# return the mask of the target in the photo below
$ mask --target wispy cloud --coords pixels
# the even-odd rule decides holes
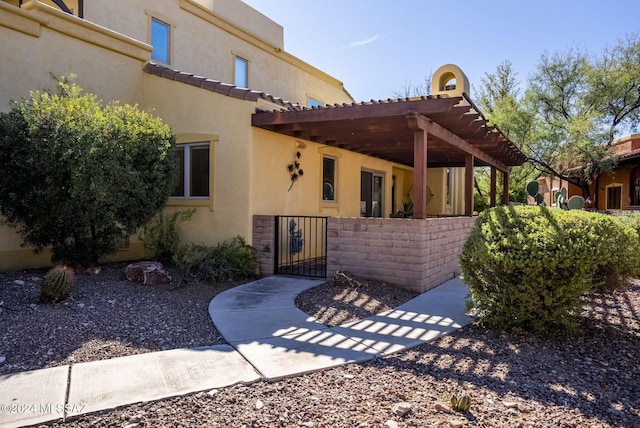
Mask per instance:
[[[380,35],[375,35],[375,36],[362,40],[353,42],[348,45],[347,48],[350,48],[362,46],[369,44],[375,41],[380,38]]]

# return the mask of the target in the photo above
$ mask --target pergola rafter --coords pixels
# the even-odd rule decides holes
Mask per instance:
[[[473,166],[490,166],[493,174],[499,169],[506,178],[512,166],[521,165],[527,160],[524,154],[495,127],[490,125],[467,96],[458,97],[429,96],[417,98],[334,105],[310,108],[292,108],[275,111],[258,111],[252,117],[252,125],[289,136],[360,153],[408,166],[413,167],[415,196],[414,205],[414,217],[423,219],[426,215],[426,169],[430,167],[465,167],[465,213],[471,216],[473,205]],[[505,184],[504,189],[503,200],[508,197],[508,188]],[[492,192],[494,200],[496,180],[492,180]]]

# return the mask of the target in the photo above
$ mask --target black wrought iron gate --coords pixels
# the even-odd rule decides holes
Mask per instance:
[[[327,217],[299,216],[276,216],[275,237],[276,264],[275,269],[276,274],[282,274],[326,278],[327,247]]]

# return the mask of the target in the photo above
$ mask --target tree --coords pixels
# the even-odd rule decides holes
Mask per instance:
[[[517,76],[510,61],[504,61],[497,66],[495,73],[487,73],[482,77],[477,100],[478,107],[492,124],[498,126],[507,138],[513,141],[525,155],[530,155],[530,149],[536,140],[538,124],[528,99],[521,96]],[[539,173],[531,163],[525,163],[524,165],[512,168],[509,177],[509,186],[510,200],[516,202],[526,202],[526,193],[525,188],[527,182],[538,177]],[[485,171],[478,171],[476,188],[479,195],[483,197],[483,190],[488,193],[489,185],[489,174]]]
[[[424,81],[422,83],[414,84],[410,81],[406,82],[404,86],[401,91],[394,91],[393,96],[398,99],[403,98],[408,98],[415,97],[426,96],[431,94],[431,86],[432,72],[424,77]]]
[[[636,34],[618,42],[615,46],[606,49],[598,56],[592,57],[575,49],[562,54],[543,55],[536,71],[530,81],[528,96],[535,106],[537,116],[545,126],[536,143],[530,146],[530,160],[542,173],[559,177],[581,188],[585,199],[590,197],[589,185],[595,181],[597,188],[598,178],[604,172],[611,171],[617,160],[607,150],[620,133],[634,129],[640,116],[640,39]]]
[[[10,226],[16,227],[25,246],[32,246],[38,252],[51,245],[52,261],[84,266],[97,264],[99,257],[116,251],[119,242],[132,234],[162,208],[173,186],[177,165],[172,149],[175,139],[169,127],[160,120],[133,106],[114,103],[104,106],[93,94],[84,94],[82,89],[74,83],[71,77],[58,80],[58,92],[32,91],[29,98],[13,103],[10,112],[0,114],[0,199],[0,212]]]

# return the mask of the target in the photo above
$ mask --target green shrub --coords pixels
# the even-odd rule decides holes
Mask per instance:
[[[638,258],[638,235],[612,216],[582,211],[567,211],[537,206],[494,207],[480,214],[460,256],[460,262],[464,280],[470,287],[473,304],[478,311],[482,323],[497,330],[518,328],[540,334],[553,334],[576,326],[574,316],[581,303],[581,295],[600,289],[612,281],[621,281],[634,271]]]
[[[177,221],[186,221],[190,220],[195,212],[195,207],[187,210],[177,211],[169,216],[165,216],[164,212],[158,213],[154,220],[145,226],[142,233],[139,237],[145,248],[153,254],[153,259],[163,262],[170,262],[177,253],[180,246],[180,238],[176,227]]]
[[[627,277],[640,275],[640,249],[633,241],[629,241],[623,237],[613,237],[605,242],[606,247],[603,252],[608,255],[607,262],[600,265],[597,272],[598,280],[595,285],[594,292],[609,294],[619,290],[628,284]],[[636,236],[640,237],[640,214],[624,214],[626,215],[612,216],[626,227],[635,231]],[[633,252],[629,257],[617,257],[621,249],[626,253]]]
[[[10,112],[0,113],[0,170],[6,172],[0,175],[0,214],[9,226],[16,227],[24,246],[31,246],[38,252],[49,246],[52,252],[52,261],[88,267],[97,264],[101,256],[116,252],[120,243],[149,221],[164,205],[174,185],[177,160],[173,150],[175,139],[170,128],[160,120],[134,106],[112,103],[105,106],[95,95],[83,93],[82,89],[64,77],[58,84],[58,93],[35,91],[27,98],[12,104]]]
[[[41,299],[46,302],[56,301],[57,302],[64,300],[69,296],[74,283],[74,274],[73,269],[67,266],[57,265],[50,269],[43,279],[41,291]]]
[[[246,243],[242,237],[237,237],[218,243],[215,247],[193,244],[181,247],[174,258],[174,262],[179,266],[184,280],[204,280],[212,282],[222,282],[231,280],[248,279],[256,276],[257,260],[254,248]]]

